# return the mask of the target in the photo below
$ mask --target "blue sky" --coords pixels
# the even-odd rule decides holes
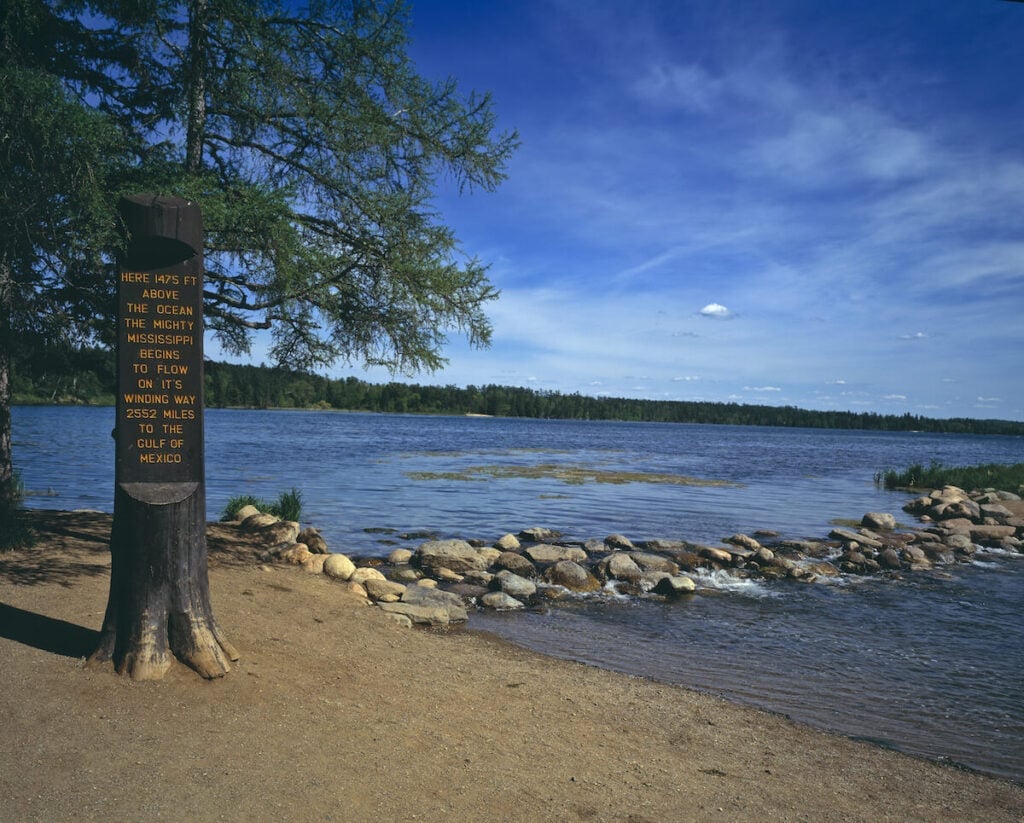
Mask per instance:
[[[672,0],[520,0],[413,0],[412,55],[424,76],[457,78],[463,90],[491,90],[501,126],[518,128],[523,142],[498,193],[439,197],[438,205],[467,251],[491,263],[490,277],[503,296],[491,306],[493,346],[478,352],[453,335],[445,371],[411,377],[412,382],[465,385],[494,383],[592,395],[752,403],[941,417],[1024,418],[1024,4],[990,0]],[[338,369],[331,374],[390,380],[387,372]]]

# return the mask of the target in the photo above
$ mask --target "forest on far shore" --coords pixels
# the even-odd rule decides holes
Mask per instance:
[[[336,379],[284,368],[205,361],[205,402],[207,407],[325,409],[392,413],[461,415],[472,414],[528,418],[722,424],[895,431],[1024,435],[1024,422],[962,418],[929,418],[911,414],[889,415],[866,412],[805,410],[793,407],[698,401],[653,400],[589,396],[498,385],[458,387],[399,383],[374,384],[352,377]],[[52,352],[13,352],[12,391],[14,404],[71,404],[114,405],[116,388],[116,370],[113,352],[93,347],[74,351]]]

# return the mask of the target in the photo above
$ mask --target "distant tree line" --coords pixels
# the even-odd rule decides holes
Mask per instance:
[[[792,407],[697,401],[651,400],[589,396],[498,385],[456,387],[398,383],[374,384],[352,377],[335,379],[291,369],[207,361],[205,365],[206,407],[326,409],[413,414],[481,414],[510,417],[607,421],[694,423],[894,431],[1024,435],[1024,422],[964,418],[936,419],[911,414],[885,415],[872,412],[814,411]],[[16,353],[13,375],[15,403],[112,403],[117,388],[113,352],[96,349],[56,352],[36,351]]]

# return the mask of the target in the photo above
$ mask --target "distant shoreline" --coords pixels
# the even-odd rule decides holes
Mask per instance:
[[[871,419],[881,424],[898,416],[864,415],[847,412],[818,412],[806,410],[795,410],[802,418],[795,423],[769,419],[759,423],[753,420],[691,419],[636,419],[626,416],[584,416],[541,414],[536,415],[496,414],[463,410],[347,408],[318,404],[300,406],[280,405],[227,405],[206,403],[204,410],[316,412],[331,412],[345,414],[388,414],[431,417],[458,417],[521,420],[563,420],[573,422],[616,423],[638,423],[754,427],[843,431],[887,432],[905,434],[921,433],[978,436],[1001,436],[1024,437],[1024,422],[960,418],[914,418],[914,427],[879,425],[827,425],[822,421],[852,417]],[[12,399],[11,407],[49,407],[112,408],[115,404],[114,398],[109,396],[88,400],[34,398],[23,396]],[[758,411],[787,411],[776,407],[745,406],[736,408]],[[659,401],[630,401],[638,403],[655,403]],[[672,401],[684,404],[689,401]]]

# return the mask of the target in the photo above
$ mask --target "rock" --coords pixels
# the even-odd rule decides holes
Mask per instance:
[[[312,554],[328,554],[329,550],[325,540],[317,529],[309,527],[300,532],[297,537],[297,542],[305,543]]]
[[[384,575],[376,569],[367,567],[359,567],[349,576],[349,581],[363,585],[370,580],[385,580]]]
[[[901,560],[898,552],[890,546],[880,551],[877,557],[877,561],[882,568],[893,570],[902,568]]]
[[[603,574],[608,578],[619,580],[632,581],[638,580],[642,573],[642,569],[627,552],[614,552],[600,562],[600,568]]]
[[[503,552],[494,563],[494,566],[500,569],[504,569],[523,577],[537,577],[537,569],[530,560],[522,555],[511,552]]]
[[[278,522],[279,518],[269,514],[263,513],[257,512],[246,517],[240,521],[240,528],[245,531],[254,531]]]
[[[415,557],[420,566],[433,569],[447,568],[455,572],[462,572],[472,569],[485,570],[490,564],[479,552],[465,541],[461,540],[439,540],[425,542],[416,550]]]
[[[755,552],[754,557],[758,563],[763,565],[772,563],[775,556],[771,550],[763,546]]]
[[[344,583],[344,590],[349,593],[361,598],[368,605],[372,604],[364,586],[358,583],[348,581]]]
[[[495,575],[491,585],[500,591],[520,600],[525,600],[534,596],[537,589],[536,584],[508,570],[502,570]]]
[[[930,541],[920,543],[917,546],[932,563],[949,564],[956,562],[955,552],[952,547],[942,543]]]
[[[284,562],[296,565],[300,565],[308,559],[313,556],[304,543],[295,543],[285,547],[277,555],[278,559]]]
[[[379,603],[377,607],[389,615],[402,615],[412,623],[436,626],[446,626],[452,621],[449,613],[445,608],[399,602],[389,603]]]
[[[674,560],[683,570],[692,571],[698,568],[705,567],[711,565],[709,561],[692,551],[675,551],[672,556]]]
[[[489,588],[485,586],[463,582],[454,584],[448,587],[445,591],[457,595],[465,601],[470,601],[480,598],[489,592]]]
[[[835,528],[830,531],[829,536],[831,539],[838,540],[844,543],[865,547],[876,551],[881,549],[883,545],[882,541],[876,537],[860,532],[854,532],[844,528]]]
[[[991,518],[1001,524],[1014,515],[1007,507],[997,503],[991,503],[989,504],[981,504],[979,507],[982,518]]]
[[[482,596],[480,600],[481,604],[488,608],[496,610],[516,610],[525,608],[524,604],[504,591],[492,591]]]
[[[679,574],[679,567],[677,563],[670,559],[661,555],[645,552],[632,551],[629,555],[632,560],[644,571],[652,572],[654,571],[667,573],[673,576]]]
[[[717,563],[725,565],[731,565],[732,561],[732,555],[727,550],[710,547],[700,547],[700,555]]]
[[[460,582],[464,580],[464,576],[446,567],[435,568],[434,571],[435,575],[439,581],[448,582]]]
[[[318,574],[322,573],[327,556],[322,554],[310,554],[308,558],[301,564],[303,569],[311,573]]]
[[[671,597],[675,597],[685,594],[694,592],[696,589],[696,584],[692,579],[686,576],[677,575],[663,577],[652,590],[655,594]]]
[[[613,534],[605,537],[604,544],[609,548],[615,550],[632,550],[636,547],[628,538],[621,534]]]
[[[503,552],[513,552],[518,551],[521,547],[520,540],[514,535],[509,533],[502,536],[494,545]]]
[[[388,621],[394,623],[399,626],[405,628],[410,628],[413,626],[413,622],[408,615],[396,612],[385,612],[385,616]]]
[[[474,570],[464,573],[463,578],[466,584],[481,586],[485,588],[489,587],[494,576],[491,572],[485,571],[479,571]]]
[[[545,579],[552,584],[559,585],[576,592],[586,592],[595,591],[600,588],[600,583],[591,573],[577,563],[571,560],[561,560],[556,563],[545,572]]]
[[[861,525],[868,529],[874,529],[886,531],[890,531],[895,529],[897,524],[894,515],[886,513],[870,512],[864,515],[861,521]]]
[[[761,544],[755,539],[749,536],[742,534],[735,534],[730,537],[726,538],[723,542],[738,546],[754,552],[761,548]]]
[[[251,516],[260,514],[259,510],[253,505],[250,504],[243,506],[235,513],[234,520],[236,522],[241,523]]]
[[[528,547],[523,554],[535,563],[555,563],[563,561],[584,562],[588,557],[585,551],[577,547],[566,547],[547,544],[541,544]]]
[[[839,570],[832,563],[822,560],[816,560],[805,563],[803,567],[810,573],[822,577],[835,577],[839,575]]]
[[[408,605],[413,605],[446,610],[449,621],[467,621],[468,616],[463,599],[457,594],[437,589],[417,585],[407,587],[402,596],[401,602]]]
[[[283,543],[296,544],[299,531],[299,523],[292,521],[278,521],[249,531],[251,534],[266,545],[274,545]]]
[[[392,551],[388,556],[387,560],[390,565],[403,565],[409,563],[413,556],[413,552],[407,549],[403,549],[399,548]]]
[[[488,567],[494,564],[496,560],[500,557],[502,553],[500,550],[490,547],[485,546],[478,550],[480,555],[486,562]]]
[[[416,569],[406,566],[393,571],[390,578],[395,581],[409,585],[417,583],[422,576],[422,573]]]
[[[539,527],[534,527],[520,531],[518,538],[524,540],[531,542],[542,543],[548,541],[556,540],[562,535],[558,532],[550,529]]]
[[[688,545],[685,541],[656,538],[646,541],[642,546],[647,550],[653,552],[676,552],[688,550]]]
[[[944,501],[934,505],[929,512],[936,520],[945,520],[955,518],[966,518],[973,521],[981,518],[981,510],[979,505],[970,499]]]
[[[330,554],[325,558],[323,569],[323,573],[330,578],[348,581],[356,569],[355,564],[346,556],[342,554]]]
[[[1015,527],[1011,526],[995,525],[976,525],[971,527],[969,532],[971,540],[975,543],[986,545],[996,542],[1003,538],[1015,536],[1016,531]]]
[[[382,578],[368,578],[363,583],[368,595],[373,599],[377,601],[386,600],[390,598],[397,600],[401,598],[407,587],[403,584]]]

